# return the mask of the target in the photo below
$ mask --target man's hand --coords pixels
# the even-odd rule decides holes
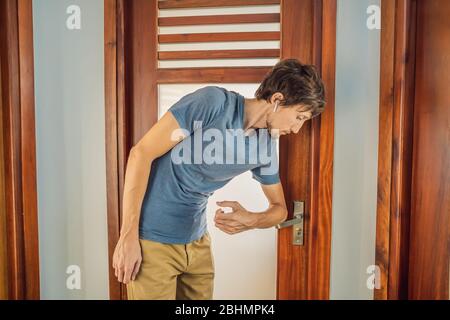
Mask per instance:
[[[121,236],[116,246],[113,257],[113,267],[115,270],[115,276],[117,277],[119,282],[123,282],[124,284],[128,284],[131,280],[135,280],[137,274],[139,270],[142,260],[142,256],[141,249],[138,237],[133,237]]]
[[[215,203],[221,207],[228,207],[232,208],[232,213],[226,213],[220,208],[216,211],[214,220],[217,227],[224,232],[229,234],[233,234],[241,232],[248,230],[253,229],[257,218],[255,213],[251,213],[241,206],[239,202],[233,201],[220,201]]]

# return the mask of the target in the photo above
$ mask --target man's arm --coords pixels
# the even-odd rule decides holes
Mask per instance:
[[[254,223],[255,228],[267,228],[272,227],[286,220],[288,213],[286,206],[282,185],[280,182],[276,184],[266,185],[261,184],[264,193],[269,202],[269,208],[265,211],[257,214],[255,224]]]
[[[134,279],[139,269],[141,261],[141,250],[139,242],[139,229],[140,211],[147,186],[152,162],[156,159],[170,150],[184,137],[180,137],[180,140],[172,139],[172,134],[175,130],[180,129],[177,121],[171,113],[167,112],[144,136],[131,150],[128,158],[125,176],[123,199],[123,220],[120,234],[120,238],[116,246],[113,258],[113,266],[115,270],[115,274],[120,282],[128,283],[130,279]]]
[[[167,112],[144,136],[131,150],[129,156],[125,176],[123,200],[123,222],[121,232],[125,235],[130,234],[136,237],[138,236],[138,231],[141,205],[146,190],[152,162],[173,148],[180,140],[172,140],[172,134],[175,130],[180,129],[178,124],[171,112]]]
[[[252,212],[248,211],[235,201],[221,201],[216,203],[222,207],[230,207],[233,209],[232,213],[224,213],[222,209],[219,208],[216,212],[215,221],[216,226],[221,230],[229,234],[233,234],[256,228],[270,228],[286,220],[287,216],[287,210],[284,197],[283,189],[281,183],[267,185],[261,184],[264,193],[269,202],[269,208],[262,212]]]

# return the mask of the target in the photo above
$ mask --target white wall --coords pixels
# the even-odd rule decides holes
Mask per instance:
[[[104,299],[109,297],[108,280],[106,200],[104,84],[103,73],[104,66],[103,53],[103,0],[33,0],[35,68],[37,158],[37,178],[39,222],[41,294],[42,299]],[[81,30],[67,30],[66,25],[66,10],[69,5],[78,5],[81,9]],[[66,286],[66,268],[70,265],[78,265],[81,271],[81,290],[69,290]]]
[[[366,271],[367,267],[375,263],[376,202],[377,192],[378,111],[380,30],[370,30],[366,27],[367,7],[372,4],[380,5],[380,0],[339,0],[337,16],[336,90],[335,131],[333,192],[333,211],[330,298],[335,299],[372,299],[374,292],[366,287],[367,276]]]

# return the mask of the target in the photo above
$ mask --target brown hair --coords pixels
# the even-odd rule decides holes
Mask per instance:
[[[325,90],[324,85],[314,65],[309,65],[303,64],[296,59],[286,59],[277,63],[267,75],[260,85],[255,94],[255,98],[268,101],[274,93],[279,92],[283,94],[284,98],[280,105],[290,106],[291,105],[302,104],[309,108],[305,111],[312,111],[312,118],[324,111],[325,103]]]

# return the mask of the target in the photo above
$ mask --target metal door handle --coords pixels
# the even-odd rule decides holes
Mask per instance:
[[[293,226],[293,245],[303,245],[304,241],[304,201],[293,201],[294,208],[293,212],[294,214],[294,218],[283,222],[275,226],[278,229],[284,228],[288,227]]]
[[[285,228],[291,226],[302,223],[303,221],[303,214],[300,214],[296,216],[296,218],[288,220],[285,221],[280,224],[276,225],[276,228],[279,229]]]

